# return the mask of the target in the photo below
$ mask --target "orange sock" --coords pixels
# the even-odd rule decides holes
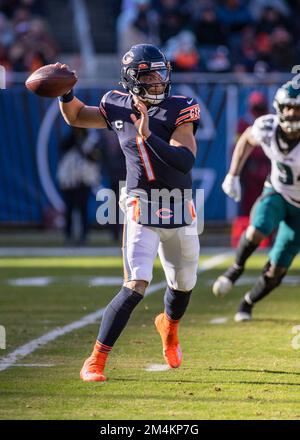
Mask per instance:
[[[97,342],[95,343],[92,355],[93,356],[97,358],[97,362],[104,370],[105,365],[108,355],[112,349],[112,348],[100,343],[99,341],[95,341]]]
[[[164,344],[169,345],[178,344],[178,332],[179,320],[172,320],[164,311],[164,317],[163,322],[166,333],[165,334],[165,338]]]

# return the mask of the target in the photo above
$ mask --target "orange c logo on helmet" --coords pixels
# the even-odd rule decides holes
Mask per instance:
[[[133,52],[131,51],[127,51],[129,52],[125,53],[122,59],[122,63],[126,65],[128,64],[133,60],[134,56]]]

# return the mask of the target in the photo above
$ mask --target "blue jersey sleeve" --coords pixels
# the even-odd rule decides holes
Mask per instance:
[[[194,133],[195,134],[199,125],[200,117],[200,107],[198,103],[194,98],[185,97],[177,97],[176,115],[175,126],[176,128],[181,125],[185,123],[193,123]]]
[[[109,129],[114,130],[114,127],[116,120],[123,120],[124,116],[124,110],[126,107],[126,103],[128,99],[129,93],[120,92],[119,90],[111,90],[104,95],[101,100],[100,104],[99,109],[106,121]]]
[[[112,110],[110,100],[110,96],[112,92],[113,91],[109,91],[103,96],[100,102],[99,109],[100,112],[104,118],[107,124],[107,126],[111,131],[112,129],[111,119],[112,115]]]

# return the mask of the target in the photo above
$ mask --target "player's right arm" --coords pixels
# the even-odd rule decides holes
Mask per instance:
[[[107,124],[105,118],[101,113],[98,107],[94,106],[87,106],[81,101],[75,97],[69,102],[65,103],[60,101],[59,103],[61,112],[63,117],[67,124],[75,127],[84,128],[107,128]]]
[[[252,133],[252,126],[249,126],[243,133],[240,137],[237,143],[233,154],[229,171],[229,174],[233,175],[240,175],[240,174],[245,163],[251,153],[253,149],[257,144],[257,141],[253,138]]]
[[[87,106],[81,101],[78,98],[74,97],[68,102],[64,102],[60,99],[59,103],[61,112],[63,117],[67,124],[75,127],[84,128],[107,128],[107,123],[99,108],[94,106]],[[69,69],[68,65],[60,63],[56,63],[56,66],[62,69]]]
[[[257,142],[254,138],[252,134],[252,126],[249,126],[240,137],[235,147],[230,166],[229,171],[222,185],[223,190],[228,196],[232,198],[236,201],[240,201],[241,197],[240,174],[247,159],[251,153],[253,149],[257,144]]]

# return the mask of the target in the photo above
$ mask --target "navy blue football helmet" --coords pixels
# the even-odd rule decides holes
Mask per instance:
[[[142,100],[154,105],[158,104],[168,97],[170,93],[171,83],[170,79],[171,67],[162,51],[157,47],[151,44],[139,44],[131,47],[129,51],[125,53],[122,59],[121,80],[122,86],[128,91]],[[143,80],[143,75],[147,74],[151,75],[152,72],[155,72],[154,78],[155,82],[152,80],[150,84]],[[160,90],[159,94],[153,94],[153,90],[156,86],[164,86]],[[152,89],[152,93],[148,92]]]

